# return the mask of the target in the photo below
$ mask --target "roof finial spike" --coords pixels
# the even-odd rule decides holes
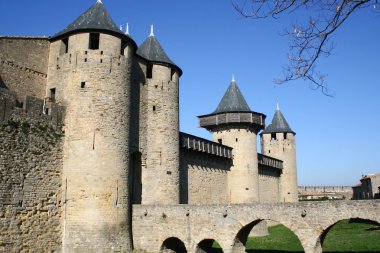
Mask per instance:
[[[128,35],[129,35],[129,23],[126,23],[126,30],[125,34]]]
[[[151,27],[151,31],[149,36],[154,36],[154,26],[152,23]]]
[[[235,82],[235,76],[236,75],[232,74],[232,82]]]
[[[97,3],[101,3],[102,5],[102,0],[97,0]]]
[[[278,99],[277,97],[276,99],[277,101],[276,110],[280,110]]]
[[[123,27],[124,26],[120,25],[120,31],[123,31]]]

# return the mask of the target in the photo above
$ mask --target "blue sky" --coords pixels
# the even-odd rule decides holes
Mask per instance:
[[[334,41],[336,46],[332,56],[318,62],[318,67],[321,72],[328,74],[327,81],[330,87],[336,94],[335,98],[326,97],[319,92],[311,90],[307,82],[298,81],[278,86],[273,83],[273,79],[281,75],[282,68],[287,62],[288,38],[279,35],[295,17],[287,14],[279,19],[248,20],[240,18],[228,0],[195,0],[189,1],[167,0],[102,0],[118,26],[129,22],[131,35],[139,45],[149,35],[151,23],[155,24],[155,34],[169,56],[184,72],[180,85],[180,126],[182,131],[210,139],[211,135],[206,130],[198,128],[196,116],[212,112],[218,104],[229,84],[233,73],[241,90],[252,110],[267,114],[267,125],[271,121],[276,105],[276,98],[279,98],[281,109],[291,127],[297,134],[298,185],[352,185],[357,183],[361,175],[380,172],[380,49],[380,14],[375,14],[369,9],[354,14],[337,32]],[[51,36],[65,27],[93,4],[96,0],[67,0],[63,1],[41,0],[36,1],[16,0],[1,0],[0,35],[28,36],[41,35]],[[298,13],[297,17],[308,17],[303,13]]]

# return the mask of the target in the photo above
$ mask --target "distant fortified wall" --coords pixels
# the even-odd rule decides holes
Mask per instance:
[[[313,199],[322,197],[326,197],[332,199],[351,199],[353,196],[353,190],[351,186],[298,186],[298,194],[300,199]]]

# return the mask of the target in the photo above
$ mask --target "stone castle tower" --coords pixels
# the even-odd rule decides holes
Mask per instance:
[[[142,183],[150,187],[142,187],[142,204],[155,204],[159,203],[172,204],[179,204],[179,101],[179,78],[182,74],[181,69],[174,64],[167,55],[154,35],[152,25],[150,36],[145,40],[139,48],[136,54],[149,61],[142,68],[145,75],[145,81],[143,88],[144,97],[142,103],[144,103],[146,122],[143,131],[146,136],[145,144],[146,148],[146,152],[144,156],[146,163],[142,172]]]
[[[129,234],[124,232],[129,230],[129,220],[130,204],[128,172],[129,161],[130,101],[130,96],[133,54],[136,49],[136,43],[118,29],[102,3],[99,1],[62,31],[50,38],[50,48],[47,87],[47,96],[66,107],[64,148],[63,155],[62,185],[64,193],[63,242],[63,251],[69,252],[96,249],[103,250],[113,248],[124,251],[131,250],[131,239]]]
[[[153,26],[150,36],[138,49],[135,43],[129,36],[118,29],[101,1],[97,1],[93,6],[62,31],[50,38],[49,66],[46,92],[51,102],[60,103],[66,107],[64,147],[63,154],[62,185],[64,193],[63,250],[69,252],[74,250],[85,251],[91,249],[111,249],[125,251],[131,249],[131,234],[125,232],[132,230],[129,221],[132,203],[145,204],[179,204],[179,143],[178,102],[179,76],[183,73],[168,57],[153,34]],[[143,150],[139,166],[130,166],[136,159],[132,152]],[[134,124],[141,118],[145,124],[140,125]],[[134,112],[141,110],[140,115]],[[45,110],[49,111],[49,103]],[[145,161],[143,168],[141,160]],[[141,187],[147,184],[151,187]]]
[[[199,116],[200,126],[205,128],[212,132],[214,141],[233,148],[233,164],[228,175],[228,187],[230,194],[230,199],[231,203],[250,203],[259,201],[259,179],[258,168],[257,145],[257,133],[264,128],[266,116],[260,113],[253,112],[249,107],[233,77],[233,79],[228,89],[220,102],[216,110],[212,113],[207,115]]]
[[[261,132],[261,150],[264,155],[270,156],[282,160],[284,164],[279,186],[280,190],[279,199],[280,202],[298,202],[297,170],[296,165],[296,150],[295,137],[296,133],[290,128],[277,103],[277,108],[270,125]]]

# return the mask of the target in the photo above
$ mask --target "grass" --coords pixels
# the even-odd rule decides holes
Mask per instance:
[[[282,225],[277,225],[275,226],[269,227],[269,236],[259,237],[252,237],[247,240],[246,247],[246,252],[303,252],[303,248],[297,236],[287,228]]]
[[[343,220],[334,225],[328,232],[323,242],[323,253],[338,253],[349,252],[351,253],[376,252],[380,253],[380,225],[372,222],[353,220]],[[269,253],[290,252],[304,252],[303,248],[297,236],[283,225],[277,225],[269,228],[269,236],[259,237],[249,237],[246,244],[246,252],[250,253],[257,252]],[[212,247],[220,249],[215,243]],[[213,251],[216,252],[223,252],[221,251]]]
[[[378,224],[371,222],[361,222],[349,220],[345,220],[338,223],[331,228],[327,234],[324,240],[323,245],[323,252],[380,252],[380,227]]]

